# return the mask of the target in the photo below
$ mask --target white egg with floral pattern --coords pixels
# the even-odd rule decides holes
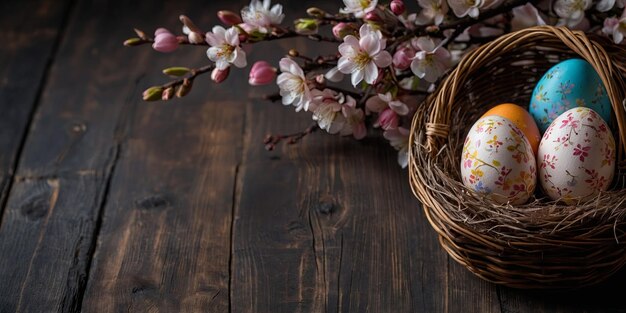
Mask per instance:
[[[580,201],[586,201],[596,196],[602,191],[607,190],[613,179],[615,168],[615,141],[605,121],[594,110],[584,107],[578,107],[566,111],[553,121],[544,134],[538,150],[538,173],[541,186],[545,193],[553,200],[560,200],[569,204],[574,204]]]
[[[471,128],[465,140],[461,158],[461,174],[464,185],[468,188],[500,204],[508,203],[515,205],[526,203],[533,194],[536,184],[536,163],[532,148],[524,133],[508,119],[500,116],[486,116],[479,119]]]

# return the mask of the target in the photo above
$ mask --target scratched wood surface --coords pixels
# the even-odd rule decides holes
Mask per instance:
[[[165,103],[144,103],[139,100],[143,88],[165,81],[158,69],[172,65],[199,66],[206,61],[203,49],[187,47],[172,55],[159,54],[146,47],[131,49],[121,47],[121,42],[132,34],[132,26],[148,30],[163,26],[178,30],[177,15],[184,12],[206,29],[217,23],[214,13],[219,9],[237,10],[246,2],[185,0],[156,3],[147,1],[62,0],[1,1],[0,6],[0,144],[0,312],[498,312],[626,312],[625,270],[603,285],[570,293],[529,292],[496,286],[478,279],[446,256],[408,187],[406,172],[397,167],[395,153],[380,136],[358,141],[315,133],[296,146],[280,146],[273,152],[264,151],[262,141],[267,132],[282,133],[303,129],[311,123],[310,116],[259,98],[274,87],[249,88],[244,71],[234,71],[226,82],[218,86],[201,76],[189,97]],[[334,47],[300,40],[267,43],[249,52],[249,63],[263,58],[276,62],[292,46],[311,53],[330,52]],[[314,5],[333,11],[341,1],[315,1],[283,2],[289,18],[303,15],[305,8]]]

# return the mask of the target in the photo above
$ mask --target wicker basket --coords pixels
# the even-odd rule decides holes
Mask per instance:
[[[626,116],[623,100],[626,91],[623,76],[626,72],[626,50],[600,37],[591,39],[582,32],[541,25],[505,35],[467,54],[458,65],[420,107],[413,120],[410,143],[410,182],[414,193],[421,202],[429,222],[439,235],[439,241],[451,257],[485,280],[517,288],[544,289],[578,288],[598,283],[619,270],[626,261],[626,190],[624,186],[624,146],[626,142]],[[539,194],[527,204],[518,206],[499,205],[465,188],[461,182],[459,166],[463,141],[470,127],[489,108],[499,103],[512,102],[527,107],[535,83],[557,61],[577,56],[586,59],[599,74],[607,90],[614,112],[614,135],[619,144],[617,172],[611,189],[589,202],[573,206],[550,201]]]

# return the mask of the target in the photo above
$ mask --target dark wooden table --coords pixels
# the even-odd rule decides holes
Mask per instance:
[[[148,46],[132,50],[121,45],[136,26],[150,31],[161,25],[178,30],[177,14],[186,13],[206,28],[217,23],[214,12],[223,8],[236,10],[243,5],[224,1],[173,1],[169,2],[82,0],[4,0],[0,10],[0,312],[344,312],[626,312],[626,276],[623,271],[603,286],[572,293],[528,292],[499,287],[476,278],[445,255],[408,186],[406,173],[396,165],[396,154],[379,136],[359,142],[318,133],[293,146],[279,146],[277,151],[265,152],[262,141],[267,132],[289,132],[309,126],[310,116],[260,99],[260,95],[273,91],[273,87],[249,89],[245,71],[234,71],[228,81],[216,87],[207,77],[199,78],[189,98],[163,103],[144,103],[140,99],[142,89],[165,80],[159,69],[174,65],[199,66],[207,61],[203,49],[188,47],[171,56],[153,52]],[[275,62],[293,45],[308,50],[333,48],[298,40],[290,42],[262,44],[249,54],[249,61],[268,59]],[[342,1],[314,1],[284,2],[290,17],[300,14],[312,3],[330,10],[338,7]]]

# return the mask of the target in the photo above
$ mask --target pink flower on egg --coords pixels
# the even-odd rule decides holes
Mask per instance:
[[[471,168],[472,164],[472,160],[470,159],[466,159],[464,162],[464,168]]]
[[[588,157],[589,154],[588,153],[591,149],[591,147],[589,146],[582,147],[580,144],[576,144],[578,145],[574,148],[574,152],[573,155],[575,156],[579,156],[580,161],[583,161],[584,163],[585,158]]]

